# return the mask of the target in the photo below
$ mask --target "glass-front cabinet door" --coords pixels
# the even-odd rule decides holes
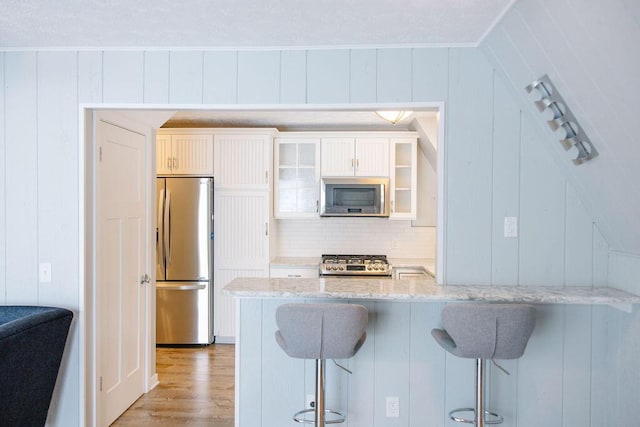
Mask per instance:
[[[319,199],[319,183],[320,175],[319,167],[320,139],[305,137],[288,137],[286,138],[276,138],[275,147],[275,159],[276,172],[274,217],[279,218],[293,218],[318,217]]]

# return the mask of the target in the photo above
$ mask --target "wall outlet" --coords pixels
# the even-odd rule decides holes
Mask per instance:
[[[394,240],[391,241],[391,248],[393,249],[397,249],[398,247],[398,241],[394,239]]]
[[[51,272],[51,263],[40,263],[39,266],[39,282],[42,283],[49,283],[52,281]]]
[[[314,408],[315,406],[315,395],[313,394],[307,394],[306,397],[305,408],[307,409]]]
[[[399,397],[395,396],[390,396],[386,397],[386,417],[390,417],[395,418],[399,417]]]

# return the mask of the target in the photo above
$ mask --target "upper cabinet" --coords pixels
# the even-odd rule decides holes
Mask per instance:
[[[382,137],[355,137],[323,137],[321,141],[321,176],[326,177],[351,176],[374,177],[389,176],[389,139]]]
[[[414,136],[409,138],[390,138],[390,163],[391,167],[390,182],[390,219],[403,219],[412,220],[416,219],[417,211],[417,140]]]
[[[157,175],[188,175],[209,176],[213,176],[213,136],[210,134],[187,134],[169,133],[165,131],[159,131],[156,137],[156,153]]]
[[[216,186],[231,187],[249,187],[269,189],[271,181],[271,154],[274,132],[268,129],[253,130],[249,129],[222,129],[216,131],[214,135],[215,180]]]
[[[274,178],[275,218],[287,218],[316,217],[318,213],[320,171],[319,166],[320,142],[319,138],[289,135],[290,136],[275,139],[274,163],[275,167]]]

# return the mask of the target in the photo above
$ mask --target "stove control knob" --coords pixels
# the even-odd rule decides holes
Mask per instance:
[[[345,266],[341,265],[339,268],[340,271],[344,271],[345,270]]]

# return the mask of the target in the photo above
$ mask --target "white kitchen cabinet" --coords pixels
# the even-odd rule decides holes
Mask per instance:
[[[389,176],[389,139],[385,137],[364,137],[354,136],[352,137],[323,137],[321,141],[321,176],[326,177],[349,176],[374,177]]]
[[[156,151],[157,175],[188,175],[209,176],[213,176],[213,138],[212,134],[186,133],[173,134],[167,133],[158,133],[156,137]]]
[[[214,169],[216,186],[227,187],[248,187],[268,189],[271,181],[271,170],[273,131],[269,129],[252,130],[248,129],[221,129],[214,132]]]
[[[236,277],[269,277],[270,243],[272,225],[270,214],[270,192],[263,190],[221,189],[217,188],[214,194],[214,335],[225,341],[235,338],[235,302],[233,298],[225,295],[221,292],[223,287]]]
[[[318,264],[314,266],[298,266],[294,267],[290,266],[271,266],[270,273],[271,278],[319,278],[319,269]]]
[[[411,220],[416,219],[417,207],[417,138],[391,138],[390,143],[390,163],[391,167],[390,182],[390,219],[402,219]]]
[[[276,218],[293,218],[318,217],[319,187],[320,172],[319,167],[319,161],[320,139],[290,136],[285,138],[279,138],[275,139],[274,162],[275,167],[274,176],[274,212]]]

